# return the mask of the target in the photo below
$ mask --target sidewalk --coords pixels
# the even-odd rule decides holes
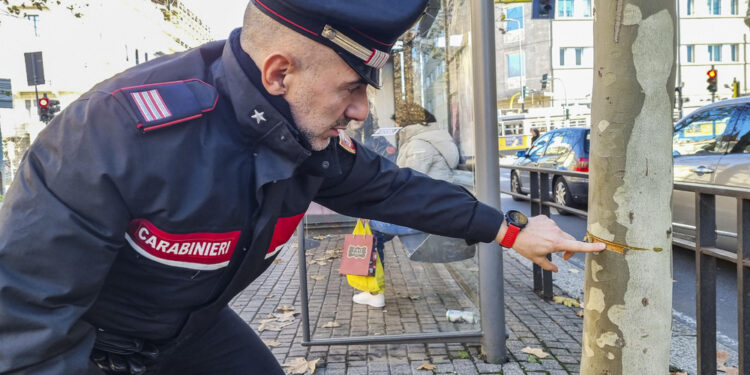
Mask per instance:
[[[263,324],[261,336],[282,364],[301,358],[311,361],[318,359],[315,374],[419,374],[444,373],[469,374],[577,374],[579,369],[582,319],[575,314],[579,309],[544,301],[531,291],[531,268],[506,253],[504,258],[506,320],[510,335],[507,343],[509,362],[501,365],[485,363],[481,358],[479,344],[395,344],[303,347],[301,317],[274,319],[268,314],[281,312],[276,309],[283,306],[294,306],[294,312],[301,312],[296,244],[289,243],[269,270],[232,301],[230,305],[258,332]],[[409,261],[398,239],[386,244],[386,308],[374,308],[353,304],[351,298],[355,292],[338,273],[343,234],[324,237],[319,248],[307,250],[311,329],[313,338],[411,333],[479,330],[479,324],[451,323],[444,317],[447,309],[471,310],[478,313],[476,297],[472,291],[477,289],[476,285],[463,285],[469,289],[469,295],[454,278],[456,272],[441,264],[428,264]],[[521,352],[526,346],[543,350],[551,356],[543,359]],[[476,260],[450,264],[463,270],[476,273]],[[416,370],[425,363],[435,366],[433,370]],[[555,287],[555,296],[561,291]],[[462,283],[473,283],[464,279]]]

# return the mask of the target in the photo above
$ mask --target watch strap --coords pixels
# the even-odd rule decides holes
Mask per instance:
[[[515,225],[509,224],[507,228],[506,232],[500,244],[502,246],[506,248],[511,248],[513,245],[519,232],[520,232],[521,228]]]

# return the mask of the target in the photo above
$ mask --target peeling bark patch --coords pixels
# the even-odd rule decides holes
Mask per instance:
[[[626,4],[624,10],[622,17],[622,21],[623,25],[635,25],[639,24],[642,20],[642,14],[640,9],[638,6],[631,4]]]
[[[607,353],[607,357],[609,360],[613,360],[615,359],[615,355],[613,353],[609,352]]]
[[[611,346],[616,347],[621,340],[617,334],[617,333],[609,331],[611,332],[606,332],[602,334],[597,338],[596,342],[598,347],[603,348],[606,346]]]
[[[598,125],[599,131],[603,133],[609,126],[611,124],[606,120],[601,120]]]
[[[592,278],[595,282],[599,282],[600,281],[597,274],[604,268],[594,260],[592,260],[591,264],[592,270],[591,274]]]
[[[607,229],[598,222],[594,222],[590,227],[589,232],[599,238],[609,241],[614,241],[615,235],[607,230]]]
[[[648,306],[648,300],[647,298],[643,298],[641,302],[644,307]]]
[[[601,289],[593,287],[589,289],[587,299],[586,297],[585,310],[592,310],[601,313],[604,311],[605,306],[604,295]]]

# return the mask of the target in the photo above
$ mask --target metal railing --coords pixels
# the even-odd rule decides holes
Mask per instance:
[[[750,189],[688,183],[673,183],[674,190],[691,192],[695,193],[695,227],[677,223],[672,225],[695,230],[695,242],[673,237],[673,244],[695,251],[696,275],[697,367],[700,374],[715,374],[717,370],[716,351],[716,280],[717,258],[736,264],[737,277],[738,355],[739,374],[750,373],[750,344],[750,323]],[[551,179],[557,176],[588,177],[588,173],[580,172],[562,171],[553,169],[500,165],[500,169],[510,169],[530,172],[530,196],[500,189],[500,193],[530,201],[532,215],[543,214],[550,217],[550,207],[587,217],[587,211],[562,206],[550,200]],[[737,233],[717,230],[716,219],[716,196],[727,197],[736,199],[737,215]],[[547,299],[552,298],[552,272],[542,270],[536,263],[533,267],[534,291]],[[715,247],[718,235],[738,238],[736,253]]]

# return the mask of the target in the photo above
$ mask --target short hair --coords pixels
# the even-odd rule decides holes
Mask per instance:
[[[314,44],[323,47],[318,43],[297,33],[260,11],[253,3],[249,2],[245,12],[240,41],[244,50],[250,53],[256,64],[260,64],[265,57],[274,52],[285,52],[289,54],[295,59],[295,63],[302,69],[317,65],[323,62],[313,57],[319,56],[323,48],[315,48]]]

